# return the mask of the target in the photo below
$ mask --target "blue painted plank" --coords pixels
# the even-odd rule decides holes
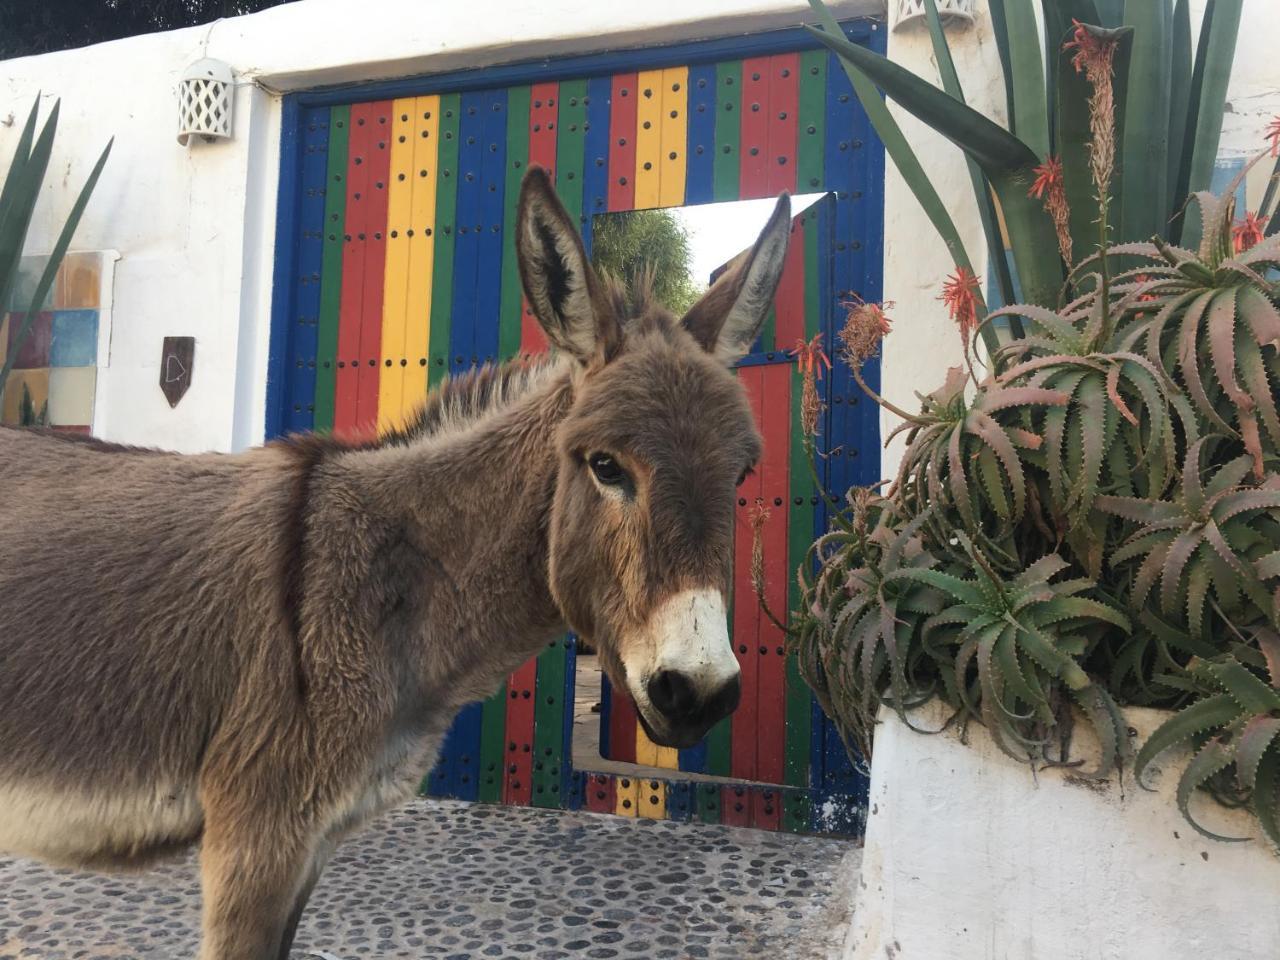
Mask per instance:
[[[301,104],[297,95],[286,95],[282,105],[279,177],[277,195],[275,257],[272,288],[273,294],[268,355],[264,432],[268,440],[283,433],[287,393],[285,380],[286,360],[291,343],[290,318],[294,312],[295,287],[294,276],[297,260],[301,187]]]
[[[587,98],[587,116],[584,143],[583,196],[582,210],[584,218],[582,233],[589,254],[594,215],[606,212],[609,181],[608,165],[610,148],[609,137],[612,76],[601,76],[589,80]]]
[[[498,358],[502,266],[504,254],[503,224],[505,211],[507,92],[505,88],[490,91],[483,96],[483,121],[481,171],[480,218],[477,222],[482,228],[478,241],[474,350],[479,362],[495,362]],[[455,285],[455,298],[460,293]],[[514,256],[514,246],[509,252]]]
[[[286,392],[284,427],[288,432],[304,432],[313,427],[317,342],[320,299],[329,121],[329,108],[322,107],[305,110],[301,118],[302,139],[301,182],[297,247],[296,286],[293,315],[289,319],[290,328],[289,349],[285,364]]]
[[[686,202],[690,204],[707,203],[714,199],[713,187],[716,105],[716,64],[703,64],[690,68],[688,82],[688,132],[686,178]]]
[[[459,147],[456,203],[453,290],[448,371],[455,375],[470,368],[478,359],[476,333],[478,294],[478,275],[481,237],[484,232],[482,194],[485,112],[489,94],[482,92],[463,93],[460,99]]]

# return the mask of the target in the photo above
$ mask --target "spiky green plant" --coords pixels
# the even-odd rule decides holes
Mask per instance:
[[[40,194],[52,151],[60,104],[56,100],[37,138],[35,133],[39,109],[38,96],[19,137],[11,163],[0,191],[0,316],[9,308],[33,213]],[[33,320],[44,307],[58,270],[111,149],[109,141],[100,155],[72,207],[40,276],[4,363],[0,367],[0,396],[23,342],[29,334]]]

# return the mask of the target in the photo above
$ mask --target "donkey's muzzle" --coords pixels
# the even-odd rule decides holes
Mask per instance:
[[[667,723],[668,735],[655,740],[663,745],[685,747],[692,746],[717,722],[734,711],[739,703],[741,690],[740,677],[737,673],[708,693],[700,690],[690,677],[677,670],[660,670],[649,679],[645,691],[651,704]]]

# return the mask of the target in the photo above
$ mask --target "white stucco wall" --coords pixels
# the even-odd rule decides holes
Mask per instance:
[[[1252,840],[1227,844],[1202,837],[1182,818],[1175,803],[1176,783],[1190,753],[1174,749],[1156,759],[1139,788],[1130,773],[1100,782],[1079,780],[1070,768],[1032,772],[1000,752],[979,724],[970,724],[967,745],[951,730],[930,737],[910,730],[888,710],[882,710],[872,765],[868,825],[852,924],[843,960],[1117,960],[1257,960],[1276,956],[1280,940],[1280,860],[1262,840],[1259,826],[1245,811],[1223,809],[1201,793],[1192,799],[1192,812],[1208,830]],[[1125,714],[1139,744],[1168,716],[1164,711],[1129,709]],[[1096,741],[1083,723],[1077,724],[1072,755],[1096,762]],[[939,729],[947,713],[934,705],[911,716],[921,729]]]
[[[634,5],[602,4],[594,0],[472,0],[464,4],[424,4],[416,0],[303,0],[246,17],[0,64],[0,165],[7,163],[27,110],[38,92],[47,106],[61,96],[63,111],[52,166],[27,249],[46,251],[102,143],[115,136],[113,154],[75,240],[75,249],[118,249],[112,342],[94,427],[102,436],[187,450],[240,448],[261,439],[265,393],[265,363],[270,311],[281,92],[337,83],[751,32],[792,25],[811,16],[805,0],[656,0]],[[883,357],[885,393],[901,405],[915,406],[914,391],[931,391],[959,358],[958,338],[936,294],[953,264],[892,166],[886,176],[885,295],[896,323]],[[1271,55],[1269,5],[1253,1],[1246,9],[1223,149],[1258,144],[1268,116],[1280,112],[1280,60]],[[229,62],[238,74],[234,141],[181,148],[175,143],[175,86],[185,65],[205,54]],[[955,148],[894,108],[955,218],[981,276],[986,273],[981,234],[965,169]],[[999,119],[1004,107],[985,0],[976,0],[977,22],[949,32],[969,103]],[[197,337],[196,369],[191,392],[171,411],[157,387],[160,345],[165,334]],[[919,27],[890,34],[889,55],[929,79],[937,79],[927,35]],[[840,17],[884,13],[885,0],[842,0],[831,5]],[[882,475],[890,475],[900,447],[888,453]],[[1205,0],[1192,0],[1195,20]]]

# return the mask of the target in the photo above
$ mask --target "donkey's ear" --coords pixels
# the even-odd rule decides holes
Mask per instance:
[[[779,197],[772,215],[753,247],[738,256],[703,296],[690,309],[682,321],[685,327],[704,348],[730,365],[747,353],[754,342],[768,314],[783,270],[791,227],[789,196],[785,193]]]
[[[552,345],[585,363],[600,352],[606,360],[613,356],[621,341],[621,330],[599,282],[587,258],[577,227],[557,197],[550,176],[541,167],[532,167],[524,177],[519,198],[516,246],[519,270],[525,294],[539,323]]]

